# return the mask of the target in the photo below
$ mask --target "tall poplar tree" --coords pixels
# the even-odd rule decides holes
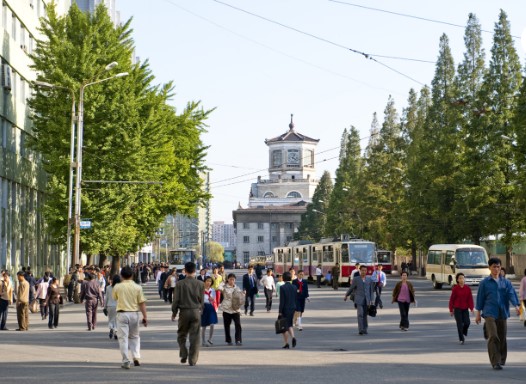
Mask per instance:
[[[516,127],[512,124],[518,95],[522,81],[521,67],[518,55],[514,47],[509,24],[506,13],[501,9],[498,21],[495,25],[489,68],[484,78],[479,97],[484,103],[484,108],[478,121],[479,129],[483,132],[485,140],[479,166],[479,173],[491,180],[487,188],[487,209],[485,213],[488,220],[488,231],[493,234],[502,235],[501,240],[506,246],[506,265],[511,268],[512,243],[517,240],[521,229],[521,216],[518,211],[517,202],[517,170],[515,163],[513,144],[509,139],[515,137]]]

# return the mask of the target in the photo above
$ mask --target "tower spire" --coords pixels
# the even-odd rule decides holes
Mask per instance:
[[[291,114],[291,121],[289,125],[289,129],[292,130],[294,129],[293,116],[293,114]]]

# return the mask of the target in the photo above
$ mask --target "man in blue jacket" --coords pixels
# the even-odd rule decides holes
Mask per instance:
[[[517,295],[510,281],[505,278],[500,276],[501,262],[499,258],[490,258],[488,263],[490,271],[490,275],[482,280],[478,288],[476,304],[476,317],[475,321],[478,325],[481,321],[481,315],[485,320],[485,325],[488,338],[487,345],[490,361],[494,370],[501,370],[505,364],[507,356],[507,342],[506,338],[507,328],[507,319],[510,315],[509,310],[510,302],[514,305],[518,316],[519,314],[519,304]]]

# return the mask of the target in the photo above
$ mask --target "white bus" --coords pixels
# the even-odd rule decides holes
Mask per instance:
[[[485,249],[481,246],[468,244],[437,244],[430,247],[427,256],[425,270],[426,268],[426,278],[432,281],[433,288],[437,289],[441,289],[443,284],[445,283],[451,286],[456,284],[455,274],[461,272],[465,275],[465,283],[469,285],[478,285],[482,279],[488,275],[488,257]]]

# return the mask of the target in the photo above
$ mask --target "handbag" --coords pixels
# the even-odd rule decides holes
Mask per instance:
[[[288,327],[287,326],[287,319],[284,317],[278,317],[276,321],[275,322],[275,333],[278,334],[282,334],[286,332]]]
[[[31,313],[35,313],[39,312],[39,304],[37,300],[33,300],[29,305],[29,309]]]
[[[59,305],[64,305],[64,303],[63,296],[61,295],[59,295]]]
[[[372,317],[376,317],[377,313],[377,310],[376,305],[370,305],[368,308],[368,315]]]

